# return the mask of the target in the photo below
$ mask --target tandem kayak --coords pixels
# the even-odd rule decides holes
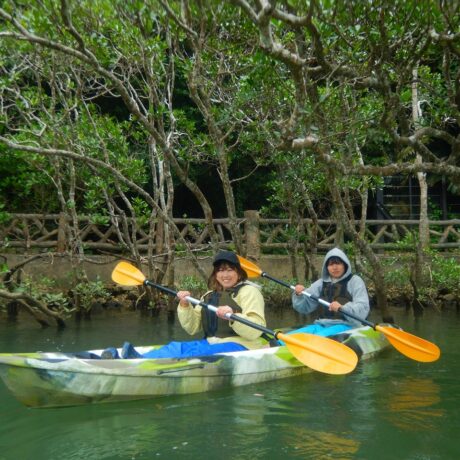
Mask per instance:
[[[47,407],[68,406],[84,404],[147,399],[161,396],[190,394],[240,386],[296,376],[313,371],[295,358],[285,345],[261,349],[230,352],[198,357],[178,359],[165,358],[157,359],[82,359],[73,354],[56,352],[14,353],[0,354],[0,376],[8,388],[19,401],[28,407]],[[383,333],[366,326],[348,330],[330,338],[340,341],[354,350],[361,360],[368,359],[390,345]],[[135,347],[141,353],[145,353],[159,346]],[[89,353],[100,356],[103,350],[90,350]]]

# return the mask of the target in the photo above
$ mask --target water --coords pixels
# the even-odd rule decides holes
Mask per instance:
[[[146,401],[48,409],[29,409],[17,402],[0,381],[0,460],[21,459],[53,460],[68,459],[220,459],[252,460],[265,458],[282,459],[385,459],[435,460],[457,459],[460,452],[458,438],[460,431],[460,333],[460,319],[456,312],[430,313],[418,321],[403,312],[394,310],[396,323],[414,334],[436,343],[442,349],[442,358],[435,363],[423,364],[408,359],[392,348],[373,360],[360,364],[352,374],[345,376],[333,376],[315,373],[299,377],[204,394],[169,397]],[[107,312],[78,325],[70,322],[67,329],[60,332],[53,329],[42,330],[33,322],[21,320],[18,324],[0,323],[0,352],[51,350],[73,351],[121,344],[125,339],[140,344],[159,343],[188,338],[178,325],[169,325],[165,317],[151,318],[132,313]],[[279,314],[270,314],[270,324],[296,324],[299,318],[287,310],[281,318]]]

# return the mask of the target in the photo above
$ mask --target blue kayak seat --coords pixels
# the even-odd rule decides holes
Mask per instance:
[[[227,342],[214,344],[210,344],[205,338],[201,340],[199,340],[184,342],[171,342],[162,347],[143,354],[142,357],[151,359],[158,358],[182,358],[204,356],[227,352],[240,351],[246,350],[246,347],[234,342]]]
[[[331,325],[326,326],[320,323],[318,324],[312,324],[292,330],[286,333],[286,335],[294,334],[299,333],[304,333],[322,336],[323,337],[328,337],[337,335],[345,331],[353,328],[354,327],[348,324],[342,323]],[[285,345],[284,341],[279,340],[281,345]]]

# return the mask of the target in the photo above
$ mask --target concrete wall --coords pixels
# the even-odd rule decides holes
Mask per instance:
[[[24,267],[24,272],[34,279],[39,279],[45,277],[55,280],[56,284],[59,286],[65,287],[69,285],[73,268],[71,262],[66,258],[54,258],[46,257],[34,260]],[[120,259],[109,256],[90,256],[88,261],[83,264],[89,280],[94,281],[99,277],[104,283],[111,283],[111,272]],[[290,261],[289,257],[276,255],[263,255],[257,265],[264,271],[275,277],[282,279],[291,279],[292,277]],[[199,276],[191,261],[186,259],[181,259],[176,261],[175,271],[176,279],[179,279],[184,276]],[[5,258],[9,267],[12,267],[31,257],[13,254],[2,254],[0,260]],[[210,273],[212,269],[212,257],[200,260],[200,264],[206,273]],[[303,262],[299,257],[298,263],[299,265],[299,277],[304,273]],[[318,256],[317,265],[320,266],[324,256]],[[148,274],[146,268],[144,273]]]

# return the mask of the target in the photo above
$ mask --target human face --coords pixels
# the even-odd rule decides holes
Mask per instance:
[[[236,270],[232,267],[225,264],[220,266],[217,270],[216,275],[216,279],[218,283],[220,283],[223,288],[226,289],[230,288],[234,286],[238,283],[238,274]]]
[[[327,266],[328,272],[331,277],[335,279],[339,279],[340,278],[344,275],[345,271],[345,264],[341,261],[335,260],[337,259],[333,259],[329,261],[328,260]]]

